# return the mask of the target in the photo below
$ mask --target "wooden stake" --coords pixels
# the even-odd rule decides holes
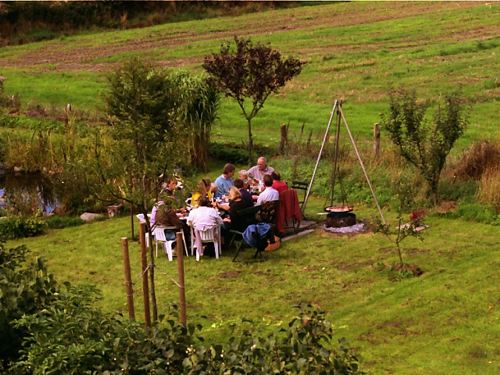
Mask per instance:
[[[154,255],[151,235],[149,230],[146,234],[148,236],[149,242],[148,240],[149,246],[150,260],[149,269],[150,281],[151,297],[151,301],[153,312],[152,310],[153,316],[153,322],[156,322],[158,319],[158,313],[156,297],[155,288],[155,268]]]
[[[284,123],[280,125],[280,142],[279,151],[280,155],[284,155],[285,154],[285,150],[288,143],[288,126]]]
[[[380,124],[375,122],[373,130],[374,132],[374,142],[373,146],[374,156],[376,160],[378,160],[380,156],[380,135],[381,137],[380,130]]]
[[[147,328],[151,327],[151,322],[149,294],[148,279],[147,256],[147,251],[145,239],[146,227],[145,223],[141,223],[139,228],[140,230],[140,239],[141,255],[142,277],[143,295],[144,303],[145,323]]]
[[[179,286],[180,314],[179,318],[181,323],[185,328],[187,323],[186,312],[185,284],[184,275],[183,250],[182,245],[183,247],[182,233],[177,231],[176,236],[176,250],[178,270],[179,282]]]
[[[127,297],[127,302],[129,317],[130,320],[135,320],[135,313],[133,295],[133,289],[131,277],[130,261],[129,256],[128,241],[127,237],[122,237],[121,240],[122,250],[124,265],[124,269],[125,289]]]

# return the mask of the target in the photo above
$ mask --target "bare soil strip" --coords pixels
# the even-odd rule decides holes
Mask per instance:
[[[0,58],[0,66],[55,71],[82,71],[97,72],[111,70],[117,62],[96,62],[96,60],[104,60],[117,54],[134,52],[147,54],[157,49],[165,50],[204,40],[230,40],[234,35],[245,36],[257,36],[293,30],[301,30],[305,31],[323,27],[340,27],[398,19],[419,15],[462,8],[485,6],[484,4],[472,2],[464,3],[433,2],[413,3],[400,2],[394,3],[375,3],[357,4],[354,8],[336,6],[328,7],[319,6],[303,8],[295,8],[282,13],[276,13],[276,17],[272,17],[255,14],[234,19],[234,25],[231,29],[219,31],[207,31],[203,34],[192,31],[169,30],[152,33],[146,38],[112,42],[105,46],[88,46],[87,40],[69,46],[67,41],[52,41],[37,49],[32,49],[15,57]],[[159,61],[162,65],[172,67],[200,64],[203,56],[193,56]],[[478,37],[486,35],[498,35],[499,27],[490,28],[470,30],[469,37]],[[369,47],[365,45],[359,46],[330,46],[327,50],[336,51]],[[324,49],[315,47],[311,50],[305,49],[301,51],[307,55]],[[461,39],[468,36],[461,34]]]

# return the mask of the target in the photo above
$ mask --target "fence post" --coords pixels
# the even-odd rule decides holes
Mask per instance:
[[[374,156],[376,160],[378,160],[380,156],[380,139],[381,135],[380,130],[380,124],[375,122],[373,130],[374,136],[374,142],[373,146]]]
[[[185,284],[184,275],[183,250],[183,246],[182,233],[177,231],[176,236],[176,249],[178,272],[179,280],[178,284],[179,284],[180,316],[180,322],[185,328],[187,323],[186,312]]]
[[[284,155],[285,153],[285,149],[288,143],[288,126],[284,123],[283,122],[280,126],[280,140],[279,153],[280,155]]]
[[[145,223],[141,223],[139,228],[140,230],[140,237],[141,257],[142,277],[143,295],[144,303],[145,323],[147,328],[151,327],[151,321],[150,310],[149,297],[148,276],[147,253],[145,238],[146,227]]]
[[[133,288],[132,284],[129,254],[128,241],[127,237],[122,237],[121,240],[122,250],[124,265],[125,291],[126,289],[128,312],[130,320],[135,320],[135,313],[133,295]]]

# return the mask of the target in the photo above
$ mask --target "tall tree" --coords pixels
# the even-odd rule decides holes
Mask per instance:
[[[156,195],[159,176],[164,175],[173,170],[182,159],[183,150],[180,143],[182,128],[176,121],[172,114],[178,107],[177,87],[168,78],[166,71],[149,63],[145,63],[138,59],[131,59],[109,76],[109,89],[105,96],[108,118],[111,125],[109,137],[100,138],[96,143],[100,146],[96,153],[102,179],[109,188],[110,195],[125,200],[145,214],[151,201]]]
[[[390,101],[389,112],[381,119],[393,142],[399,149],[401,156],[417,168],[429,186],[429,193],[435,205],[438,200],[438,189],[441,172],[445,164],[447,157],[455,142],[463,133],[467,125],[462,98],[456,93],[449,94],[444,97],[444,103],[439,104],[431,122],[425,115],[430,103],[417,101],[415,91],[407,91],[403,89],[390,91]]]
[[[168,79],[166,71],[137,59],[132,59],[119,68],[109,76],[109,90],[105,96],[109,121],[112,126],[108,137],[96,138],[96,166],[102,182],[110,196],[129,202],[132,207],[137,207],[147,220],[147,212],[152,200],[158,196],[160,176],[172,171],[182,162],[184,150],[181,144],[183,128],[176,120],[177,109],[181,107],[179,103],[178,90],[173,81]],[[153,312],[153,319],[157,320],[157,309],[154,278],[154,254],[150,246],[149,271],[151,282],[150,286]]]
[[[220,93],[204,76],[194,76],[184,71],[178,71],[169,75],[169,78],[178,90],[177,96],[179,103],[177,110],[177,121],[181,122],[187,129],[189,142],[188,143],[191,165],[207,172],[208,162],[208,150],[212,125],[216,118],[220,100]]]
[[[229,43],[223,44],[219,52],[205,57],[203,66],[210,76],[210,80],[225,96],[235,99],[247,121],[248,131],[248,142],[249,164],[253,159],[253,151],[252,120],[262,108],[269,95],[276,92],[295,76],[301,72],[304,63],[293,57],[283,59],[280,52],[267,45],[258,44],[254,45],[250,39],[234,37],[235,46],[234,50]]]

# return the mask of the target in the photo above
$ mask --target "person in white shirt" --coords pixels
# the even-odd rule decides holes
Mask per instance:
[[[207,197],[202,197],[199,201],[199,207],[192,210],[189,214],[187,221],[189,225],[193,226],[194,229],[202,231],[208,228],[212,228],[218,225],[222,225],[223,223],[222,219],[216,209],[211,206],[210,202]]]
[[[194,247],[200,250],[200,254],[203,255],[203,247],[200,236],[198,233],[215,227],[223,225],[223,221],[216,209],[210,206],[210,200],[206,197],[202,197],[199,201],[199,207],[191,210],[187,219],[187,223],[193,228],[194,240]]]
[[[250,168],[247,172],[248,176],[252,178],[254,178],[260,181],[263,181],[265,175],[270,175],[274,170],[271,166],[267,166],[265,157],[261,156],[262,157],[259,157],[257,161],[257,165],[254,166]]]
[[[279,192],[275,189],[272,187],[273,181],[272,177],[269,175],[265,175],[264,178],[264,183],[265,189],[258,197],[256,205],[260,205],[264,203],[265,202],[271,201],[275,201],[279,200]]]

